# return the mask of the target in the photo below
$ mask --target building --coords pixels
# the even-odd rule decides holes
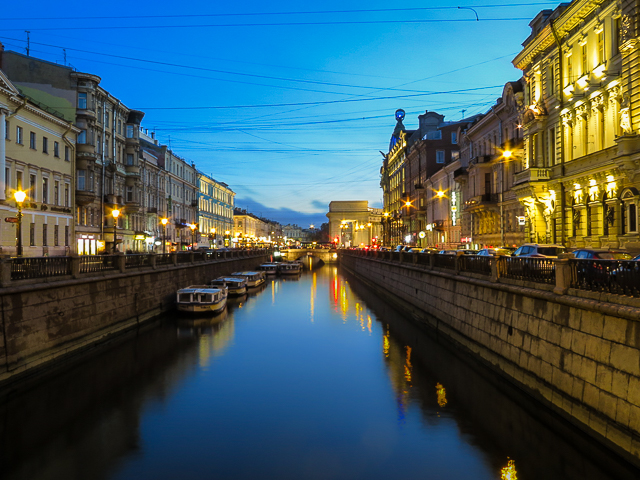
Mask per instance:
[[[484,115],[480,115],[459,134],[461,166],[465,170],[454,178],[460,187],[457,197],[460,215],[461,233],[460,243],[470,244],[474,248],[520,245],[524,240],[524,209],[513,190],[515,175],[522,170],[523,146],[523,131],[521,123],[521,116],[524,102],[523,85],[521,81],[507,83],[500,98]]]
[[[200,232],[199,247],[204,248],[216,248],[224,246],[224,236],[226,231],[232,231],[234,224],[233,211],[234,213],[234,202],[235,192],[232,191],[226,183],[219,182],[199,170],[197,173],[198,185],[198,220]]]
[[[0,251],[2,255],[17,256],[18,252],[17,232],[20,221],[22,256],[67,255],[75,250],[73,205],[74,201],[74,163],[76,152],[76,137],[80,130],[67,121],[62,114],[51,109],[43,109],[23,95],[0,69],[0,124],[3,128],[4,138],[0,143],[0,214],[5,220],[0,231]],[[26,191],[26,197],[21,206],[22,217],[18,218],[18,205],[14,196],[15,191]]]
[[[329,220],[329,235],[331,240],[336,246],[349,247],[365,245],[380,244],[382,240],[383,228],[383,213],[382,209],[372,208],[368,206],[368,202],[366,201],[332,201],[329,205],[329,211],[326,215]]]
[[[531,34],[512,63],[523,72],[525,83],[522,119],[524,146],[520,172],[515,175],[513,191],[525,209],[525,241],[562,243],[574,247],[603,247],[640,249],[638,226],[638,205],[640,201],[640,165],[637,160],[640,149],[640,99],[636,94],[640,77],[638,66],[638,6],[635,1],[607,2],[587,0],[575,0],[551,10],[543,10],[530,22]]]
[[[173,152],[165,145],[160,145],[153,133],[151,137],[141,129],[138,134],[141,138],[140,142],[142,154],[141,158],[145,163],[149,176],[146,180],[144,188],[150,210],[147,211],[149,233],[155,233],[158,238],[164,236],[166,243],[165,251],[178,251],[190,249],[199,232],[190,227],[198,224],[198,180],[196,166]],[[161,223],[162,218],[167,218],[168,222],[163,229]]]
[[[44,108],[61,112],[65,120],[72,122],[80,129],[77,140],[76,158],[71,160],[75,165],[75,234],[78,254],[94,254],[104,250],[113,252],[118,244],[122,251],[138,249],[140,244],[135,242],[135,237],[143,233],[144,215],[140,214],[141,181],[138,163],[139,153],[138,129],[144,113],[126,108],[121,101],[100,86],[101,77],[87,73],[76,72],[71,68],[9,51],[4,51],[0,45],[0,66],[22,94]],[[114,240],[114,221],[118,225]],[[113,212],[119,212],[119,216],[114,217]]]
[[[263,219],[255,215],[250,213],[246,209],[234,208],[234,228],[231,234],[231,246],[244,247],[248,247],[269,242],[269,238],[272,230],[272,226],[269,220]],[[227,237],[225,234],[225,245],[227,245]]]
[[[427,200],[431,195],[426,185],[431,177],[448,163],[454,162],[459,158],[458,135],[459,124],[469,121],[465,119],[458,122],[444,122],[444,116],[428,111],[418,117],[419,125],[418,130],[407,130],[402,123],[406,115],[403,110],[396,110],[396,125],[390,141],[389,152],[385,155],[381,169],[381,186],[383,190],[384,220],[383,241],[387,246],[402,243],[423,246],[428,244],[427,233],[427,224],[436,222],[427,222]],[[436,228],[441,228],[444,224],[436,223]]]

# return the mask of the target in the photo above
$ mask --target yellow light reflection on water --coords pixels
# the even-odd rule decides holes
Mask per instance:
[[[383,337],[383,352],[386,358],[387,357],[388,359],[389,355],[390,344],[389,337],[389,333],[387,330],[387,332]]]
[[[444,387],[439,383],[436,384],[437,401],[439,406],[444,408],[447,404],[446,391]]]
[[[514,460],[509,460],[507,466],[502,468],[501,473],[501,480],[517,480],[517,474]]]
[[[406,347],[406,357],[404,369],[405,371],[405,378],[407,382],[411,382],[411,373],[412,367],[410,358],[411,354],[411,347],[407,346]]]
[[[372,320],[370,315],[367,315],[368,323],[367,321],[367,326],[369,333],[370,336],[372,332]]]

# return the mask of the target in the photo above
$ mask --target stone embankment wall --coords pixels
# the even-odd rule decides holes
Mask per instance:
[[[174,307],[176,290],[194,284],[207,284],[215,277],[237,271],[251,269],[268,258],[264,255],[244,258],[221,259],[209,262],[159,266],[155,269],[104,274],[100,276],[61,280],[0,288],[0,386],[72,355],[106,341]]]
[[[416,320],[423,322],[442,333],[489,366],[588,433],[636,464],[640,464],[640,300],[620,296],[620,303],[612,303],[615,296],[608,296],[608,301],[597,301],[597,294],[569,289],[566,295],[556,294],[551,287],[521,282],[495,283],[475,275],[462,276],[450,271],[420,268],[409,264],[343,254],[339,257],[341,265],[366,282],[391,301],[410,311]]]

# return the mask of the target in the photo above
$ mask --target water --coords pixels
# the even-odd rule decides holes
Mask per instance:
[[[463,357],[458,357],[442,339],[435,339],[384,304],[358,282],[341,276],[335,268],[327,266],[298,278],[273,278],[261,291],[231,303],[227,313],[213,320],[190,320],[174,314],[32,387],[9,393],[0,403],[0,462],[3,479],[110,479],[474,479],[567,480],[640,478],[640,474],[511,388],[507,383]],[[502,471],[512,460],[516,473],[508,478]]]

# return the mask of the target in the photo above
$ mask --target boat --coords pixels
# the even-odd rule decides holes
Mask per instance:
[[[278,272],[282,275],[296,275],[301,273],[302,264],[295,262],[285,262],[287,263],[282,263],[278,265]]]
[[[264,272],[260,271],[245,271],[241,272],[235,272],[230,275],[233,277],[238,277],[245,278],[247,282],[247,287],[252,288],[259,287],[265,283],[265,276]]]
[[[257,267],[257,270],[265,273],[265,275],[276,275],[277,273],[279,263],[265,263]]]
[[[211,281],[211,286],[218,288],[226,287],[228,291],[228,296],[240,296],[246,294],[247,286],[247,282],[245,278],[235,277],[226,277],[222,276],[224,277],[219,277]]]
[[[214,287],[206,285],[193,285],[177,291],[177,309],[182,312],[193,313],[217,313],[225,310],[227,299],[227,287]]]

